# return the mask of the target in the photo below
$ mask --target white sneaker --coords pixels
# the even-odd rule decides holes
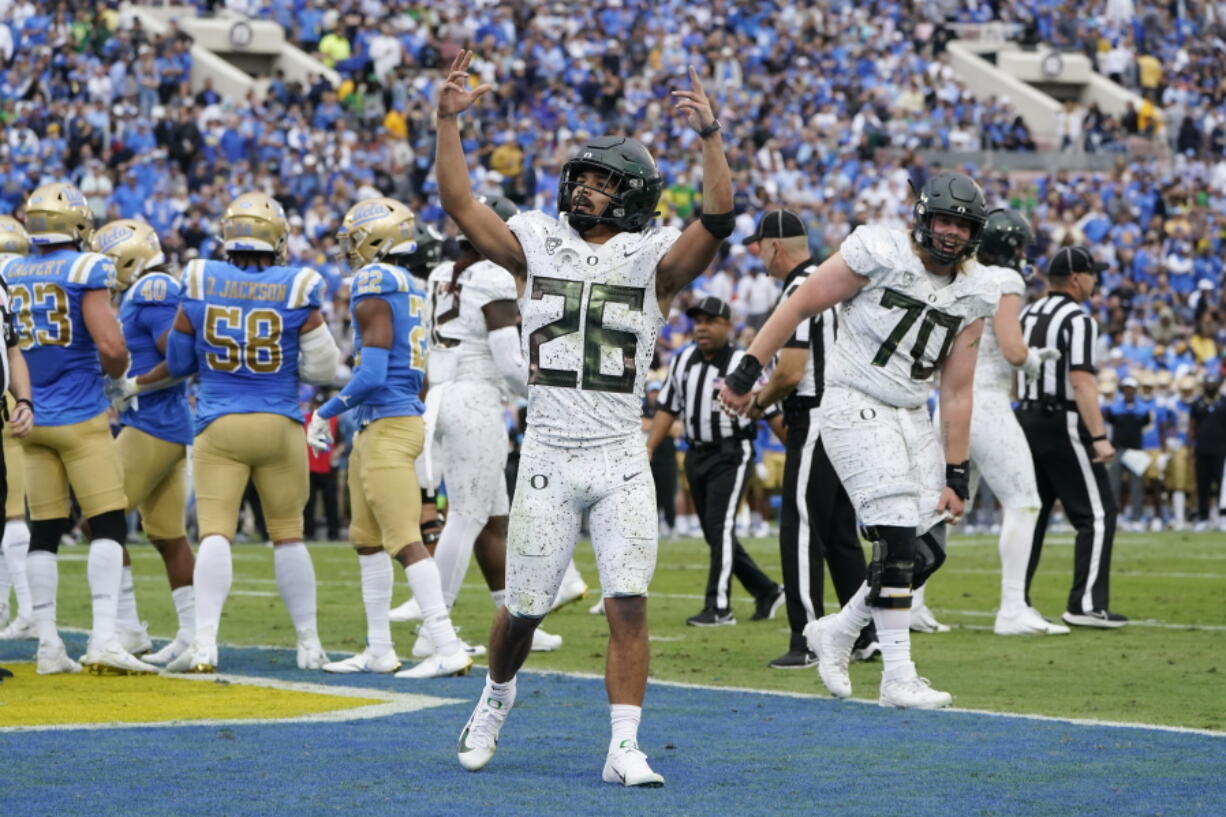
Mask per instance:
[[[180,673],[196,673],[209,674],[217,672],[218,660],[218,652],[216,644],[196,640],[189,649],[185,650],[167,664],[165,669],[169,672]]]
[[[473,660],[464,650],[460,650],[450,656],[443,656],[436,654],[418,663],[414,667],[396,672],[394,678],[423,679],[456,676],[463,676],[468,674],[473,664]]]
[[[604,600],[603,595],[593,606],[589,608],[588,613],[595,615],[604,615],[605,613]]]
[[[418,628],[417,638],[414,643],[411,653],[412,657],[419,659],[428,658],[436,652],[435,645],[425,626]],[[470,644],[460,639],[461,650],[471,657],[478,657],[483,656],[488,652],[484,645]]]
[[[557,650],[563,645],[563,639],[560,635],[550,634],[538,627],[535,631],[534,629],[531,651],[536,652],[548,652]]]
[[[818,656],[818,674],[823,684],[832,695],[839,698],[849,698],[853,692],[848,669],[851,655],[857,636],[845,633],[840,629],[835,615],[828,615],[806,625],[803,632],[809,650]]]
[[[9,640],[32,639],[37,637],[33,624],[30,620],[19,616],[8,623],[9,624],[0,631],[0,640]]]
[[[297,650],[297,664],[300,669],[309,670],[318,670],[323,668],[324,664],[329,663],[329,658],[324,650],[318,636],[309,636],[298,641]]]
[[[393,650],[389,650],[377,655],[372,653],[369,647],[367,649],[346,659],[326,663],[321,667],[324,672],[343,674],[358,673],[393,673],[400,669],[401,663]]]
[[[586,595],[589,588],[585,582],[580,578],[560,587],[554,602],[551,608],[551,612],[559,609],[569,604],[583,599]]]
[[[191,648],[190,640],[186,638],[184,632],[180,631],[173,640],[155,652],[142,656],[142,660],[149,664],[160,665],[166,665]]]
[[[127,652],[116,637],[104,645],[90,645],[80,662],[83,668],[92,675],[136,675],[156,673],[158,668],[142,661]]]
[[[879,704],[884,707],[891,707],[905,709],[937,709],[949,706],[952,702],[952,696],[948,693],[932,689],[928,680],[917,676],[898,678],[888,680],[883,676],[880,688]]]
[[[422,616],[419,604],[415,598],[410,598],[408,601],[390,610],[389,617],[390,621],[399,623],[418,620],[421,620]]]
[[[153,644],[147,630],[147,622],[141,622],[138,629],[131,629],[121,626],[117,628],[117,637],[121,647],[132,656],[139,657],[152,651]]]
[[[1158,517],[1156,517],[1151,520],[1150,525],[1150,532],[1159,532],[1163,531],[1164,527],[1162,519]]]
[[[62,641],[40,646],[37,653],[37,662],[36,673],[42,675],[76,673],[80,673],[82,669],[81,665],[69,657]]]
[[[1057,625],[1044,619],[1034,608],[1024,607],[1019,609],[1011,610],[1001,609],[996,616],[994,627],[995,634],[1004,636],[1017,635],[1060,635],[1069,633],[1069,628],[1062,625]]]
[[[942,633],[951,631],[950,627],[937,621],[927,604],[920,607],[911,609],[909,629],[914,632],[923,633]]]
[[[634,740],[623,740],[619,746],[608,753],[602,774],[603,782],[619,784],[629,787],[642,787],[656,788],[664,786],[664,777],[652,770],[648,764],[646,754],[639,750]]]
[[[500,731],[513,704],[514,697],[506,701],[483,697],[478,703],[462,731],[457,744],[457,753],[460,764],[465,770],[478,771],[486,765],[495,753]]]

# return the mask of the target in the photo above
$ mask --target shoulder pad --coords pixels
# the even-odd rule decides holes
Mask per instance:
[[[187,264],[183,271],[181,278],[181,294],[184,299],[197,300],[203,300],[205,293],[205,275],[209,262],[203,259],[194,259]]]
[[[132,286],[130,299],[133,303],[164,304],[175,304],[179,299],[181,288],[180,284],[169,274],[159,272],[144,275]]]
[[[428,282],[445,281],[450,281],[454,265],[454,261],[446,261],[433,268],[428,277]]]
[[[393,265],[381,263],[374,263],[362,267],[355,276],[351,284],[351,297],[355,298],[376,295],[387,295],[399,292],[410,292],[414,289],[411,275],[404,270]]]
[[[89,252],[82,252],[72,263],[68,270],[67,277],[67,283],[90,289],[112,288],[116,282],[116,269],[113,261],[108,257],[99,253]]]
[[[883,270],[899,266],[903,259],[898,258],[901,242],[909,240],[906,232],[879,225],[866,224],[858,227],[844,240],[840,248],[840,253],[843,259],[855,273],[871,278]]]
[[[319,308],[322,304],[325,287],[324,279],[319,273],[310,268],[302,268],[294,276],[289,289],[289,294],[286,304],[289,309],[314,308]]]

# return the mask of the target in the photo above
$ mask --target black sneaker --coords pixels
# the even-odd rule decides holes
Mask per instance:
[[[1105,629],[1113,629],[1125,626],[1128,622],[1128,618],[1124,615],[1104,610],[1094,610],[1096,611],[1078,612],[1067,611],[1062,614],[1062,620],[1069,625]]]
[[[723,610],[708,608],[697,614],[688,618],[686,622],[688,626],[705,627],[714,627],[732,625],[736,624],[735,616],[731,609]]]
[[[775,669],[805,669],[815,667],[819,661],[816,654],[805,649],[799,649],[790,651],[768,663],[769,667]]]
[[[785,603],[785,594],[783,585],[777,585],[774,591],[756,601],[754,613],[750,621],[774,620],[777,611]]]
[[[863,630],[853,646],[851,656],[851,661],[856,662],[870,661],[876,656],[881,654],[881,650],[878,642],[875,636],[875,632],[867,629]]]

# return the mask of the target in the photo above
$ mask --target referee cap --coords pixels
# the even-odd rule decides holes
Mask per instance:
[[[1088,248],[1081,246],[1070,246],[1061,249],[1050,259],[1047,272],[1049,276],[1058,277],[1071,275],[1077,273],[1097,274],[1108,266],[1096,261]]]
[[[694,318],[699,314],[705,314],[712,317],[731,319],[731,310],[729,305],[720,298],[708,295],[703,298],[686,310],[687,317]]]
[[[743,240],[743,245],[750,245],[768,238],[787,238],[801,236],[805,236],[807,232],[803,222],[798,214],[790,210],[782,209],[777,209],[766,212],[759,221],[755,231]]]

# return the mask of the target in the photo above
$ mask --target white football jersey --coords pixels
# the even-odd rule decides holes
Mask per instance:
[[[1013,366],[1006,360],[995,332],[994,318],[988,318],[985,323],[979,349],[974,384],[976,391],[988,390],[1007,394],[1011,391],[1016,372]],[[983,266],[983,271],[997,282],[1001,296],[1012,295],[1025,296],[1026,284],[1020,273],[1010,268],[999,266]]]
[[[492,302],[517,300],[517,287],[510,272],[486,259],[468,266],[460,275],[453,289],[452,282],[454,262],[446,262],[435,268],[428,277],[427,290],[429,301],[428,317],[431,342],[427,363],[428,382],[433,385],[462,380],[476,380],[502,383],[503,377],[496,366],[489,345],[489,334],[482,308]]]
[[[840,331],[827,364],[827,385],[838,385],[867,394],[888,405],[903,408],[914,408],[925,404],[934,375],[950,352],[958,332],[972,321],[993,315],[999,299],[997,282],[974,261],[947,283],[928,273],[912,247],[908,231],[875,225],[859,226],[842,244],[840,254],[853,271],[870,279],[867,285],[841,306]]]
[[[565,220],[534,211],[516,214],[507,223],[520,242],[527,262],[527,281],[520,305],[524,353],[529,365],[528,425],[547,443],[572,447],[640,437],[642,398],[657,335],[664,322],[656,296],[656,266],[681,234],[676,228],[652,226],[639,233],[623,232],[601,245],[586,243]]]

